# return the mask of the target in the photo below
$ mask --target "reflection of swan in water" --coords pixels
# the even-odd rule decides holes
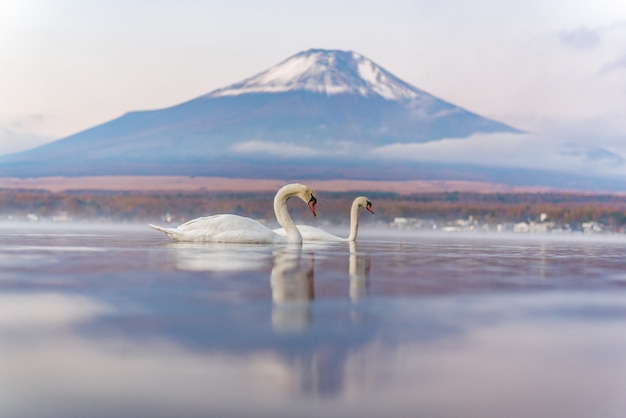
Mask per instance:
[[[350,212],[350,230],[348,238],[341,238],[322,229],[306,225],[296,225],[301,234],[304,241],[347,241],[352,242],[356,240],[358,230],[359,216],[359,208],[361,207],[365,208],[374,215],[374,213],[371,202],[365,196],[359,196],[353,200]],[[285,229],[281,228],[279,229],[275,229],[274,232],[282,236],[286,236]]]
[[[169,250],[166,254],[166,261],[178,270],[195,271],[229,272],[246,271],[257,271],[262,270],[272,263],[272,256],[268,252],[267,247],[251,245],[222,244],[218,243],[202,243],[172,242],[167,245]]]
[[[256,220],[249,218],[231,214],[224,214],[202,217],[189,221],[175,228],[166,228],[150,225],[153,229],[163,232],[175,240],[179,241],[194,242],[254,243],[302,243],[302,237],[289,214],[286,203],[291,197],[297,197],[307,203],[315,216],[316,193],[309,187],[298,183],[293,183],[282,187],[276,194],[274,200],[274,209],[277,221],[287,232],[284,236],[280,236]]]
[[[320,396],[334,396],[347,388],[346,370],[354,351],[353,346],[346,345],[345,335],[358,335],[368,327],[345,328],[346,324],[341,322],[346,302],[338,301],[325,306],[335,309],[340,308],[332,316],[337,322],[327,317],[332,323],[325,327],[324,338],[320,340],[318,332],[303,332],[313,319],[312,301],[314,297],[314,285],[313,256],[302,254],[302,248],[298,247],[296,252],[285,249],[275,252],[275,263],[271,275],[273,302],[272,323],[274,331],[291,332],[301,332],[297,336],[293,335],[291,341],[297,341],[303,348],[296,350],[290,349],[284,357],[293,377],[290,386],[302,393]],[[363,296],[367,291],[370,267],[369,256],[358,253],[355,242],[350,242],[349,268],[350,286],[350,296],[354,300]],[[369,317],[355,304],[350,307],[350,316],[352,324],[363,324]],[[343,244],[338,245],[330,244],[335,248],[345,248]]]
[[[314,298],[314,273],[313,256],[303,257],[301,248],[288,247],[274,252],[274,265],[271,272],[270,279],[273,305],[272,316],[272,323],[275,330],[287,332],[300,331],[304,330],[310,321],[310,303]]]
[[[349,269],[349,275],[350,279],[349,292],[351,300],[355,301],[367,296],[369,285],[369,280],[371,264],[371,258],[367,255],[363,256],[358,254],[356,242],[350,242]]]

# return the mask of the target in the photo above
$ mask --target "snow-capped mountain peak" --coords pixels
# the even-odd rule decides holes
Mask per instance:
[[[398,100],[413,99],[428,94],[404,82],[370,60],[359,54],[349,51],[313,49],[296,54],[277,65],[244,81],[210,92],[207,97],[233,96],[252,93],[278,93],[292,91],[306,91],[330,95],[341,94],[354,94],[366,97],[371,96],[380,96],[388,100]]]

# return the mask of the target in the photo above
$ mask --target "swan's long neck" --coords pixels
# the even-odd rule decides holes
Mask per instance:
[[[296,195],[297,191],[293,190],[286,186],[278,191],[274,199],[274,209],[276,218],[279,225],[283,227],[286,232],[288,242],[293,243],[302,243],[302,238],[301,234],[297,228],[290,215],[287,208],[287,200]]]
[[[345,240],[350,241],[355,241],[357,237],[359,218],[359,205],[356,199],[352,204],[350,212],[350,230],[348,238]]]

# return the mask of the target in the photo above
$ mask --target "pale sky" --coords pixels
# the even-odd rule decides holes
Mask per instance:
[[[626,2],[622,0],[444,0],[440,1],[422,0],[328,0],[300,2],[291,0],[170,1],[146,0],[0,0],[0,154],[22,150],[84,130],[132,111],[170,107],[264,71],[292,55],[311,48],[351,50],[360,53],[407,82],[438,97],[479,114],[533,133],[533,143],[507,142],[513,148],[539,147],[558,136],[560,142],[600,145],[626,158]],[[478,139],[477,146],[494,147],[493,140]]]

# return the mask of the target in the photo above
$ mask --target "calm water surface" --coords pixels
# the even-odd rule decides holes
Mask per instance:
[[[0,417],[249,417],[626,417],[626,237],[456,234],[437,234],[361,231],[358,244],[305,244],[301,247],[177,244],[146,227],[0,224]]]

